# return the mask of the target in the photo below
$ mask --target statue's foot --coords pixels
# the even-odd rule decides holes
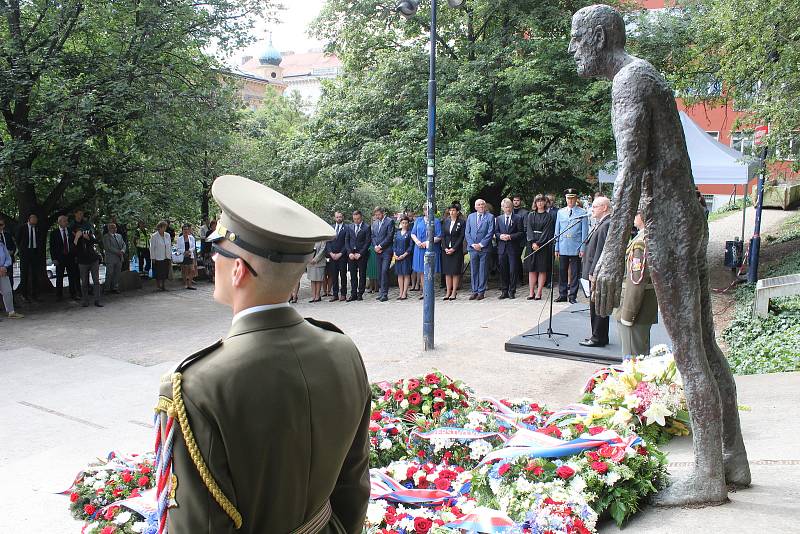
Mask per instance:
[[[745,488],[750,486],[751,482],[751,475],[747,458],[746,452],[743,447],[740,451],[729,453],[725,452],[723,456],[725,471],[725,476],[726,484],[735,488]]]
[[[661,507],[694,506],[716,506],[728,501],[726,483],[719,477],[698,476],[693,473],[680,478],[673,478],[669,486],[663,489],[652,498],[651,505]]]

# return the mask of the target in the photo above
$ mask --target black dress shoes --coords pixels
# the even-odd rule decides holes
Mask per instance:
[[[598,341],[591,339],[587,339],[589,340],[580,341],[579,344],[580,345],[588,347],[604,347],[609,343],[602,343]]]
[[[477,293],[472,293],[468,300],[476,300],[478,295]]]
[[[506,292],[502,292],[500,296],[499,295],[499,299],[505,299],[509,298],[509,294]]]
[[[559,296],[559,297],[555,299],[555,302],[565,302],[567,301],[567,297],[563,296]]]
[[[479,293],[476,298],[476,300],[483,300],[485,297],[484,293]]]
[[[570,304],[576,304],[577,302],[578,301],[574,298],[570,298],[569,301]]]
[[[335,296],[330,299],[329,298],[329,302],[335,302],[340,300],[338,296]]]
[[[508,298],[510,299],[514,299],[516,298],[515,296],[515,292],[509,292]]]
[[[357,297],[353,296],[350,297],[346,299],[347,302],[352,302],[358,300]]]

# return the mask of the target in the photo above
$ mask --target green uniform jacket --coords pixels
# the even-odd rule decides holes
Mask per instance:
[[[188,358],[176,370],[182,373],[182,396],[194,438],[211,475],[242,516],[242,526],[239,531],[208,490],[188,452],[181,429],[176,429],[174,443],[175,507],[168,510],[169,534],[288,533],[305,523],[330,498],[333,516],[320,533],[361,533],[370,491],[368,467],[369,445],[370,388],[361,356],[352,341],[330,324],[305,321],[294,309],[286,307],[252,313],[235,321],[226,339]],[[162,381],[160,395],[172,400],[172,385]]]
[[[626,265],[625,279],[623,283],[621,300],[619,308],[615,309],[613,314],[614,318],[622,324],[628,326],[636,324],[654,324],[658,322],[658,303],[651,279],[646,257],[646,247],[644,239],[644,231],[640,231],[629,244]],[[634,285],[631,278],[641,282]]]

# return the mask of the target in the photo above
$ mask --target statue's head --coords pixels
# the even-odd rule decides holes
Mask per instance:
[[[625,23],[619,12],[607,5],[598,4],[582,8],[573,15],[569,51],[576,61],[578,74],[583,77],[594,77],[606,75],[613,58],[618,54],[623,53],[626,39],[625,32]]]

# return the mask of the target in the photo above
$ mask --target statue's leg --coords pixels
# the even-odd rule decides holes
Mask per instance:
[[[719,392],[706,356],[701,329],[699,279],[694,262],[690,261],[669,262],[669,267],[656,272],[657,266],[653,266],[652,276],[665,326],[673,343],[675,361],[683,379],[685,395],[692,425],[692,434],[694,453],[694,471],[684,478],[674,479],[670,485],[655,496],[654,504],[660,506],[673,506],[711,504],[719,504],[728,500],[723,468],[721,407]],[[666,277],[659,273],[667,273]]]
[[[703,341],[708,362],[716,381],[721,401],[723,430],[722,435],[723,453],[726,481],[730,486],[745,487],[750,485],[751,478],[747,456],[741,432],[738,408],[736,385],[727,360],[716,342],[708,279],[708,269],[706,259],[707,236],[698,259],[700,278],[701,311],[703,334]]]

